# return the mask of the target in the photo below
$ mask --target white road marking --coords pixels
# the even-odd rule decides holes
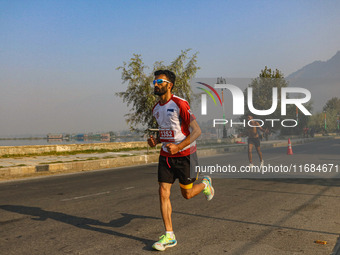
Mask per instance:
[[[66,201],[75,200],[79,199],[84,198],[95,196],[104,195],[104,194],[108,194],[110,193],[108,190],[107,192],[103,192],[99,193],[86,195],[82,196],[75,197],[61,200],[62,201]]]
[[[123,190],[133,189],[135,187],[126,187],[128,188],[124,188]]]
[[[103,192],[92,194],[81,196],[70,198],[59,200],[62,201],[68,201],[80,199],[85,198],[96,196],[98,196],[108,194],[111,192],[109,191],[105,191],[107,192]],[[128,187],[126,188],[121,189],[123,190],[127,190],[135,188],[136,187]],[[116,189],[115,192],[117,191]]]

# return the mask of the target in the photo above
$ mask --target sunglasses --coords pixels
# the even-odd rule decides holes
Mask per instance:
[[[164,82],[170,83],[172,82],[162,79],[156,79],[158,80],[153,80],[153,84],[154,86],[157,82],[157,84],[162,84]]]

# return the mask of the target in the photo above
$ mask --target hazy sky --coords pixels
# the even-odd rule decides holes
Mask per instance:
[[[287,75],[316,60],[328,60],[340,49],[340,1],[332,1],[202,1],[120,1],[96,0],[90,1],[0,0],[0,138],[17,134],[43,134],[61,132],[93,132],[127,129],[123,116],[128,110],[113,93],[125,90],[126,86],[121,83],[120,72],[115,69],[131,58],[133,53],[141,54],[146,64],[150,66],[157,60],[163,60],[168,63],[178,56],[181,50],[189,48],[199,52],[198,64],[201,68],[196,77],[256,77],[262,68],[266,65],[273,68],[277,68]]]

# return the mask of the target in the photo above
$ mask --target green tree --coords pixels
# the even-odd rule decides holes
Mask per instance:
[[[338,131],[338,127],[337,122],[338,116],[340,113],[340,99],[336,97],[334,97],[329,100],[328,100],[323,108],[323,115],[326,114],[327,122],[327,132],[334,132]]]
[[[302,113],[295,105],[287,105],[287,114],[284,119],[293,119],[297,120],[298,125],[297,126],[293,128],[287,127],[288,128],[282,127],[281,128],[281,134],[284,135],[300,135],[303,133],[303,129],[306,127],[310,127],[309,122],[310,116],[307,116]],[[309,103],[304,104],[305,108],[310,111],[311,111],[312,107],[312,102],[307,102]],[[296,112],[298,112],[298,118],[296,113]]]
[[[139,54],[134,54],[128,63],[124,62],[122,67],[121,65],[116,69],[122,71],[122,77],[123,83],[127,83],[127,88],[125,92],[116,93],[117,96],[121,97],[130,109],[130,113],[125,115],[127,123],[131,131],[145,131],[149,128],[154,128],[158,126],[152,115],[152,108],[158,99],[158,97],[154,95],[154,87],[152,83],[154,77],[153,72],[160,69],[167,69],[173,71],[176,75],[176,82],[172,92],[176,95],[187,100],[190,104],[193,94],[190,85],[190,81],[195,75],[199,68],[197,65],[197,52],[189,56],[190,49],[188,49],[180,52],[182,53],[168,66],[164,65],[163,61],[158,61],[154,63],[152,72],[146,72],[147,67]]]
[[[334,110],[340,113],[340,98],[334,97],[332,98],[326,102],[325,106],[323,107],[323,111],[325,112]]]
[[[340,99],[336,97],[334,97],[327,101],[323,108],[323,112],[314,114],[310,117],[308,124],[310,127],[314,127],[318,132],[334,132],[338,131],[338,117],[340,114]],[[325,131],[325,114],[326,116],[326,121],[327,127]]]
[[[324,130],[324,114],[322,113],[315,113],[310,117],[308,122],[308,126],[314,128],[316,132],[320,132],[320,131]]]
[[[264,117],[267,119],[280,119],[281,116],[280,109],[281,98],[280,93],[282,87],[287,87],[288,85],[287,81],[284,78],[283,74],[277,69],[274,71],[266,66],[260,73],[258,77],[252,80],[248,87],[251,87],[253,92],[252,99],[253,105],[255,109],[260,110],[266,110],[271,108],[273,100],[272,92],[272,88],[274,87],[278,88],[278,106],[275,111],[275,112],[270,115]],[[259,116],[252,114],[248,108],[248,98],[247,89],[244,90],[245,98],[245,115],[240,118],[243,119],[247,119],[247,115],[252,115],[256,119],[263,119],[264,116]],[[269,128],[272,130],[276,130],[280,127],[276,124],[272,129],[269,122],[265,122],[263,128]]]
[[[252,115],[256,119],[275,119],[279,119],[280,121],[284,119],[296,119],[296,107],[293,105],[287,105],[287,111],[286,116],[281,116],[281,88],[288,87],[288,83],[285,79],[283,73],[277,69],[273,70],[267,66],[260,72],[259,77],[252,80],[248,87],[252,87],[253,93],[252,100],[254,108],[258,110],[267,110],[272,107],[273,99],[273,88],[277,88],[278,92],[278,98],[276,110],[272,114],[264,116],[259,116],[255,115],[248,110],[247,97],[247,88],[244,92],[245,96],[245,115],[240,118],[245,120],[248,114]],[[297,134],[302,133],[303,127],[307,125],[308,117],[303,115],[299,110],[298,126],[294,128],[284,128],[276,121],[273,128],[271,122],[264,122],[263,128],[267,128],[272,131],[280,130],[282,134]],[[311,103],[305,105],[306,109],[311,109]]]
[[[281,115],[281,111],[280,107],[281,103],[281,88],[288,86],[288,82],[284,78],[283,74],[277,69],[274,71],[266,66],[260,73],[258,78],[253,79],[249,87],[253,88],[253,93],[252,100],[254,108],[258,110],[266,110],[271,108],[273,100],[272,92],[272,88],[276,87],[278,90],[278,103],[275,112],[265,118],[269,119],[280,119]],[[247,107],[248,105],[246,104],[246,115],[251,114],[249,109]],[[245,94],[245,98],[247,98],[247,88],[244,92]],[[254,116],[254,118],[263,118],[263,116]],[[268,127],[270,123],[266,123],[264,127]],[[274,130],[278,128],[277,124]]]

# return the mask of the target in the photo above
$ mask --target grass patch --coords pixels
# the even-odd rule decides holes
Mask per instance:
[[[115,156],[106,156],[101,159],[106,159],[117,158]]]
[[[159,154],[159,151],[149,151],[148,155],[149,154]]]
[[[19,164],[15,166],[19,167],[22,166],[28,166],[25,164]]]
[[[85,159],[86,160],[98,160],[100,158],[96,157],[92,157]]]
[[[54,161],[50,162],[43,162],[38,164],[45,165],[59,163],[64,163],[64,161]]]

